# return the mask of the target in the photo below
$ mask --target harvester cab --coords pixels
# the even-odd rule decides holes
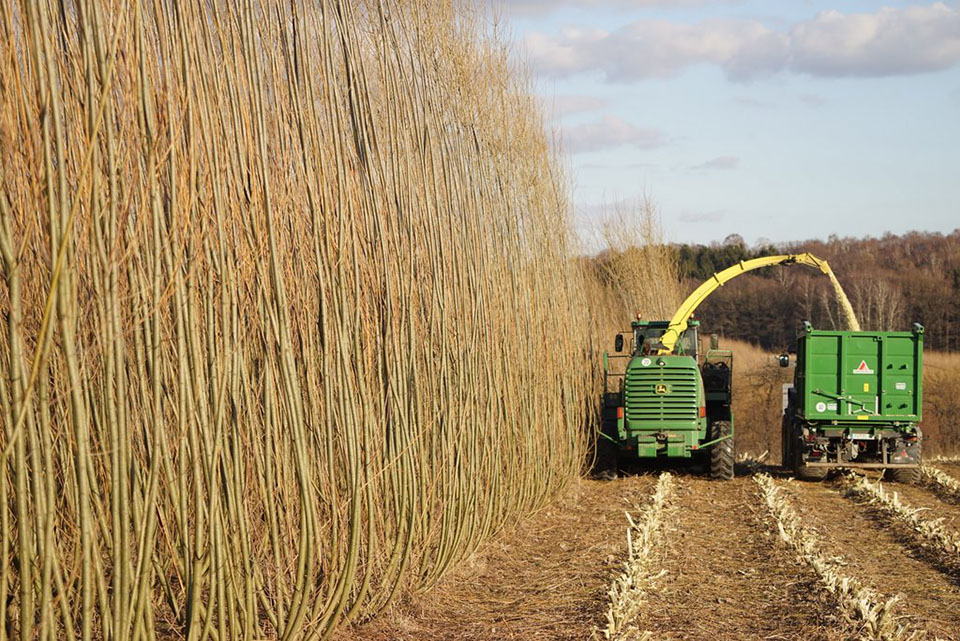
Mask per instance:
[[[642,344],[641,353],[656,354],[661,353],[664,348],[662,339],[670,325],[668,321],[638,321],[633,323],[637,344]],[[689,320],[687,328],[676,343],[672,350],[673,354],[692,357],[696,361],[699,350],[699,321]]]

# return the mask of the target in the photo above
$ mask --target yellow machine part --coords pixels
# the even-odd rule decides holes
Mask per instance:
[[[826,260],[821,259],[808,253],[768,256],[740,262],[715,274],[700,285],[681,305],[671,320],[667,329],[661,338],[662,347],[658,350],[658,354],[668,354],[672,353],[681,334],[687,329],[689,318],[701,303],[715,290],[730,280],[746,272],[767,266],[801,264],[816,268],[829,277],[834,284],[838,286],[836,279]],[[856,320],[851,313],[850,329],[859,330]]]

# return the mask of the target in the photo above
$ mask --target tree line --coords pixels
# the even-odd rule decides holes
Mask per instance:
[[[883,330],[907,329],[916,321],[926,327],[925,342],[928,348],[946,351],[960,351],[960,228],[949,234],[913,232],[902,235],[887,234],[879,238],[842,238],[831,235],[826,241],[814,240],[778,244],[763,243],[750,247],[737,235],[729,236],[724,242],[707,245],[674,245],[680,277],[687,292],[714,273],[739,261],[774,254],[809,252],[828,261],[844,288],[864,329]],[[776,267],[757,270],[736,279],[714,292],[696,311],[705,331],[752,342],[769,349],[781,349],[793,344],[800,321],[809,320],[815,327],[827,329],[839,327],[838,305],[830,283],[817,271],[802,267],[784,268]]]

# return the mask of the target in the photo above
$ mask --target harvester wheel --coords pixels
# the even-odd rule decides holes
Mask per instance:
[[[598,478],[607,479],[615,479],[617,476],[617,447],[602,434],[597,440],[596,451],[596,458],[594,468],[594,473]]]
[[[733,480],[735,458],[734,443],[732,437],[712,445],[710,449],[710,477],[717,480]],[[731,425],[729,421],[713,421],[710,425],[710,439],[714,440],[731,434]]]
[[[920,468],[896,468],[887,470],[887,471],[894,482],[911,485],[919,483],[920,477]]]

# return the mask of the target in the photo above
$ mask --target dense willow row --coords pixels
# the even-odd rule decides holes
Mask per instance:
[[[398,594],[430,585],[506,521],[543,504],[579,472],[595,393],[583,285],[569,256],[566,187],[528,88],[516,80],[495,33],[448,1],[332,0],[14,0],[0,3],[0,332],[2,431],[0,538],[0,638],[187,638],[191,639],[322,638],[347,620],[374,614]]]

